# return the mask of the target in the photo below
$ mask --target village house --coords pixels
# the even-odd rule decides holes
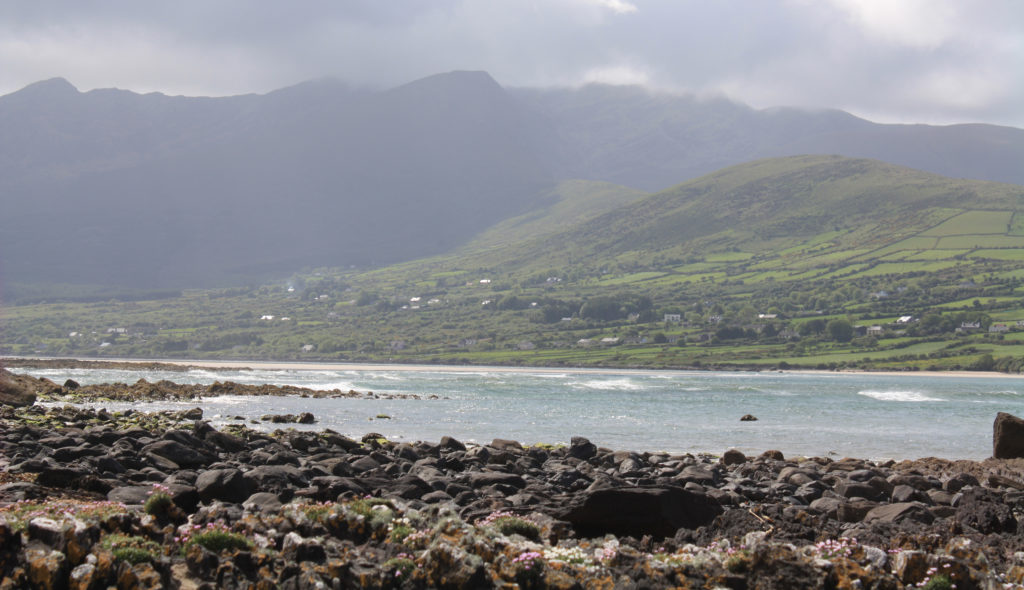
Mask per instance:
[[[884,328],[879,325],[872,325],[866,329],[866,334],[869,336],[881,336],[884,332]]]
[[[664,323],[680,323],[682,318],[681,314],[664,314]]]
[[[995,323],[990,326],[989,331],[991,333],[1004,333],[1009,332],[1009,325],[1002,323]]]

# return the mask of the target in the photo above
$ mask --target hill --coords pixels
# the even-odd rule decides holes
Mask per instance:
[[[188,292],[180,298],[84,304],[60,303],[10,307],[0,352],[143,357],[230,358],[654,367],[768,367],[773,366],[1019,370],[1024,364],[1024,270],[1024,186],[954,179],[875,161],[828,156],[800,156],[756,161],[726,169],[648,196],[611,185],[572,181],[547,196],[546,215],[519,217],[482,234],[469,249],[368,271],[321,268],[264,286]],[[575,204],[588,193],[601,196],[604,214],[578,214]]]

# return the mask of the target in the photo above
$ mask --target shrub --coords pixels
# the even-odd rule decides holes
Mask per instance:
[[[250,550],[253,546],[253,542],[240,534],[232,532],[222,523],[208,523],[205,527],[194,525],[175,540],[181,544],[183,553],[192,545],[199,545],[210,551],[217,553],[227,550]]]
[[[161,484],[154,484],[143,507],[144,512],[154,516],[158,516],[166,513],[173,505],[173,501],[169,493],[169,488]]]
[[[112,553],[116,559],[127,562],[133,565],[141,563],[156,561],[161,551],[161,547],[156,543],[143,537],[118,534],[112,534],[104,537],[101,542],[101,546]]]
[[[536,542],[540,540],[540,528],[534,523],[528,520],[516,516],[507,512],[495,512],[478,523],[484,526],[491,526],[506,536],[517,534],[523,537]]]

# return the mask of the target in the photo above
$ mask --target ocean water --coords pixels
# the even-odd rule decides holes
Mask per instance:
[[[421,399],[330,399],[222,396],[184,403],[153,402],[88,404],[113,410],[139,410],[203,408],[206,418],[217,424],[256,419],[265,414],[312,412],[319,422],[304,429],[329,428],[355,438],[372,431],[397,441],[436,440],[447,434],[465,442],[487,443],[494,438],[514,439],[524,443],[567,443],[573,435],[585,436],[598,445],[619,450],[720,453],[732,447],[753,455],[774,448],[788,455],[905,459],[932,456],[954,459],[981,459],[991,455],[993,419],[1000,410],[1024,416],[1024,379],[1013,377],[970,377],[917,374],[902,375],[768,372],[697,372],[477,369],[434,367],[417,368],[380,366],[351,368],[335,365],[319,370],[268,368],[174,372],[79,369],[8,369],[62,382],[70,377],[83,384],[166,380],[206,384],[216,381],[300,386],[317,389],[420,395]],[[249,426],[269,430],[280,426],[263,423]],[[740,422],[744,414],[756,415],[758,421]]]

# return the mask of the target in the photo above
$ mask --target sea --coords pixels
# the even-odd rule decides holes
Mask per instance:
[[[446,434],[464,442],[484,444],[497,437],[526,443],[567,444],[573,436],[584,436],[599,446],[620,450],[720,454],[732,448],[754,456],[768,449],[781,451],[787,456],[818,456],[900,460],[934,456],[949,459],[981,459],[991,456],[993,420],[1000,411],[1024,416],[1024,377],[939,375],[924,373],[890,374],[850,373],[649,371],[641,370],[561,370],[378,365],[300,367],[251,365],[247,368],[184,370],[37,369],[8,366],[9,370],[61,382],[71,378],[82,384],[169,380],[174,382],[204,384],[228,381],[247,384],[291,385],[317,389],[416,395],[416,399],[373,399],[219,396],[184,402],[85,403],[113,411],[203,408],[205,418],[217,425],[244,422],[252,428],[270,431],[282,426],[259,420],[263,415],[312,412],[318,422],[297,429],[330,429],[355,438],[373,432],[395,441],[437,441]],[[746,415],[756,417],[755,421],[740,421]]]

